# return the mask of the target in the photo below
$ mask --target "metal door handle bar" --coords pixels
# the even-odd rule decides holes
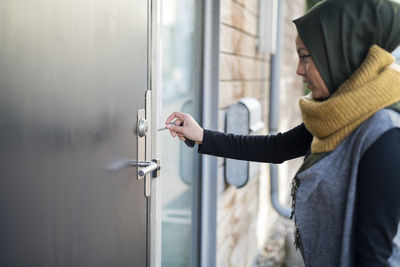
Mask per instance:
[[[159,171],[161,168],[159,159],[154,159],[150,162],[146,161],[130,160],[124,160],[118,161],[110,165],[107,169],[108,171],[112,172],[116,172],[126,167],[139,167],[144,168],[139,170],[138,171],[138,175],[143,178],[146,175],[152,172],[153,179],[159,176]]]
[[[138,174],[140,177],[144,177],[145,175],[158,169],[159,166],[158,166],[156,162],[151,162],[148,166],[143,168],[138,171]],[[153,176],[154,178],[154,175]]]

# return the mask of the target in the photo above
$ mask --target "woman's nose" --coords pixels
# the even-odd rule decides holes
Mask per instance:
[[[296,73],[297,75],[304,76],[305,74],[305,70],[303,64],[299,61],[297,66]]]

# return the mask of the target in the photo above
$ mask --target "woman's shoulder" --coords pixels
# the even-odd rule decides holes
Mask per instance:
[[[388,131],[395,129],[400,129],[400,110],[396,110],[391,108],[384,108],[377,112],[362,124],[358,128],[352,135],[351,139],[352,139],[357,143],[361,145],[362,154],[383,135]]]

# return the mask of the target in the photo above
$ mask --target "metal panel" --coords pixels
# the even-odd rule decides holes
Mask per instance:
[[[0,2],[0,158],[2,163],[0,173],[0,266],[146,266],[146,199],[143,194],[144,183],[136,179],[136,169],[125,169],[115,174],[106,173],[107,165],[119,159],[137,159],[136,144],[136,120],[137,110],[144,107],[144,96],[147,80],[147,1],[103,0],[18,0],[5,0]]]
[[[218,94],[219,72],[219,36],[220,14],[220,0],[204,0],[204,33],[203,76],[203,113],[202,124],[205,129],[218,129]],[[201,204],[201,221],[200,228],[201,234],[200,261],[199,267],[216,267],[217,235],[216,231],[217,225],[217,158],[206,155],[202,155]]]
[[[249,135],[249,120],[250,116],[249,111],[246,106],[241,103],[237,103],[229,107],[226,113],[226,132],[235,134],[244,135]],[[225,162],[225,176],[228,183],[237,187],[238,188],[242,187],[248,183],[249,177],[249,163],[248,161],[232,159],[227,158]]]

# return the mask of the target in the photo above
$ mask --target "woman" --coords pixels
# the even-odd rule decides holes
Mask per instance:
[[[394,59],[390,53],[400,45],[400,2],[387,0],[326,0],[319,4],[302,17],[294,21],[298,31],[296,46],[299,57],[297,72],[308,85],[311,94],[300,99],[300,108],[304,123],[285,133],[272,136],[243,136],[229,135],[202,129],[189,115],[176,112],[168,117],[166,124],[177,117],[185,126],[168,125],[172,135],[184,140],[188,138],[199,144],[199,152],[218,156],[255,161],[279,163],[292,158],[307,155],[303,164],[294,179],[293,196],[294,216],[297,229],[296,242],[302,253],[306,266],[400,266],[400,234],[398,230],[400,215],[400,115],[400,71],[393,65]]]

